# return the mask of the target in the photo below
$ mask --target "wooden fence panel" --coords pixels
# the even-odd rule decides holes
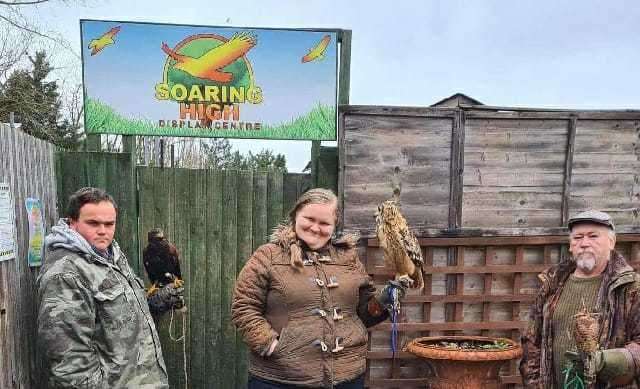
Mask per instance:
[[[115,238],[122,250],[126,254],[132,268],[139,273],[141,268],[140,260],[138,254],[139,249],[138,244],[136,190],[135,170],[129,153],[74,152],[57,152],[56,157],[56,170],[58,190],[58,208],[61,212],[61,216],[65,216],[68,196],[80,188],[90,186],[102,188],[112,195],[118,207],[118,211]]]
[[[306,187],[309,175],[285,175],[273,172],[218,171],[138,167],[141,247],[146,246],[146,234],[151,228],[162,227],[181,254],[181,266],[186,284],[187,322],[186,343],[172,341],[169,329],[171,318],[169,313],[157,323],[172,388],[185,388],[185,376],[190,388],[241,388],[246,386],[247,370],[247,350],[230,319],[230,307],[234,283],[242,267],[255,248],[264,243],[274,226],[283,220],[286,211]],[[177,312],[174,317],[173,337],[182,335],[182,318]],[[183,354],[186,350],[186,375]]]
[[[32,137],[22,132],[0,124],[0,182],[5,182],[9,184],[14,206],[16,241],[16,259],[0,262],[0,388],[41,388],[43,367],[36,354],[36,322],[37,308],[35,298],[35,282],[39,271],[39,267],[29,267],[27,261],[29,227],[25,204],[25,198],[36,198],[41,201],[43,209],[43,220],[47,232],[56,221],[58,216],[56,208],[56,178],[54,172],[54,146],[44,141]]]
[[[590,208],[600,209],[611,214],[617,225],[640,227],[640,120],[615,121],[611,120],[577,120],[573,170],[572,187],[569,204],[571,214],[583,209]]]
[[[189,183],[189,194],[187,198],[192,203],[188,204],[188,211],[183,214],[188,217],[189,245],[189,285],[194,286],[187,288],[190,292],[191,308],[196,312],[205,313],[208,304],[206,296],[207,289],[206,268],[207,235],[206,226],[207,209],[208,205],[206,201],[207,183],[207,174],[191,169],[188,173]],[[190,355],[200,355],[200,358],[192,358],[190,362],[191,380],[191,387],[198,388],[206,386],[207,380],[205,364],[206,348],[205,338],[206,334],[206,314],[189,316],[190,340],[189,346]]]
[[[400,199],[404,213],[412,229],[422,236],[459,236],[460,229],[472,230],[478,236],[500,229],[508,235],[547,235],[555,233],[551,229],[564,227],[569,216],[592,207],[612,214],[618,227],[618,232],[635,233],[640,223],[640,111],[588,111],[476,106],[450,108],[435,107],[423,108],[368,106],[341,106],[340,121],[339,185],[344,209],[344,229],[358,231],[364,236],[373,236],[373,220],[371,216],[379,203],[388,197],[391,184],[398,178],[403,187]],[[445,223],[448,208],[449,223]]]
[[[463,208],[462,219],[464,227],[481,227],[485,226],[518,227],[529,226],[544,227],[561,225],[560,215],[564,174],[566,141],[569,122],[561,120],[477,119],[467,119],[465,123]]]
[[[301,193],[302,193],[311,188],[311,177],[309,174],[297,173],[289,173],[282,178],[284,179],[283,210],[284,214],[286,215]],[[327,185],[322,187],[330,188]],[[323,178],[322,174],[319,178]]]
[[[220,355],[226,355],[221,361],[221,373],[223,377],[222,387],[229,388],[234,387],[236,381],[235,358],[235,354],[237,342],[235,328],[231,322],[230,317],[231,316],[230,309],[232,297],[232,293],[237,267],[237,230],[238,186],[238,177],[237,173],[228,171],[225,175],[224,196],[225,204],[222,215],[224,222],[224,231],[222,237],[223,251],[222,262],[223,270],[221,283],[222,293],[222,300],[223,342]]]
[[[180,233],[176,231],[179,227],[180,221],[177,219],[185,219],[189,217],[176,208],[176,199],[180,197],[179,188],[184,187],[184,182],[177,182],[177,176],[172,170],[154,169],[138,169],[138,186],[140,193],[151,194],[146,196],[140,196],[139,207],[140,234],[141,250],[146,244],[148,231],[154,228],[162,228],[169,240],[178,246],[181,258],[185,259],[185,250],[188,254],[188,246],[185,245]],[[161,340],[163,353],[167,367],[170,372],[170,383],[176,387],[184,387],[184,367],[183,348],[186,344],[172,341],[170,331],[170,319],[156,323]],[[173,336],[178,337],[182,335],[182,331],[189,328],[182,323],[182,316],[176,313],[174,320]],[[189,270],[188,262],[181,265],[183,278],[187,279]],[[146,273],[142,270],[140,274],[148,281]],[[173,358],[166,358],[169,354]],[[186,172],[186,168],[180,170]]]
[[[546,236],[542,237],[486,237],[481,240],[473,238],[420,238],[419,241],[426,254],[425,279],[426,283],[424,291],[409,290],[404,300],[398,328],[403,344],[418,336],[436,336],[448,333],[505,337],[519,341],[521,332],[526,326],[529,309],[538,290],[537,274],[560,260],[568,236]],[[427,366],[408,353],[400,352],[394,360],[389,346],[391,327],[390,322],[384,322],[370,329],[370,342],[367,380],[369,387],[400,387],[404,388],[423,387],[429,382],[431,374]],[[362,259],[378,287],[382,287],[393,272],[384,266],[377,239],[368,239]],[[640,234],[619,234],[616,249],[625,256],[636,270],[640,270]],[[503,366],[501,373],[501,382],[507,386],[521,385],[521,380],[517,368],[517,360]],[[457,287],[455,293],[448,295],[444,280],[445,275],[457,276]],[[445,318],[442,307],[445,303],[455,304],[455,314],[451,322]],[[446,256],[449,248],[455,249],[457,261],[455,265],[447,265]]]
[[[238,192],[237,225],[237,252],[236,271],[234,275],[234,281],[253,251],[253,205],[254,201],[253,196],[253,192],[247,189],[253,187],[253,176],[252,172],[239,172],[238,181],[238,188],[243,188]],[[236,356],[235,354],[236,383],[235,387],[239,388],[243,388],[247,386],[247,372],[248,356],[246,347],[239,347],[243,342],[240,333],[236,332]]]
[[[364,236],[373,234],[373,215],[377,204],[392,197],[394,179],[402,184],[400,198],[407,221],[416,229],[437,228],[447,228],[449,224],[451,188],[452,138],[454,131],[454,112],[450,110],[431,112],[420,110],[390,116],[385,109],[361,109],[350,107],[353,112],[344,116],[344,123],[341,123],[340,168],[339,187],[342,195],[344,228],[350,230],[356,230]]]
[[[222,215],[224,206],[223,190],[224,186],[224,172],[218,171],[208,171],[207,176],[207,196],[208,204],[206,225],[208,238],[206,264],[208,303],[204,312],[207,322],[206,334],[207,338],[207,348],[204,356],[205,366],[204,373],[209,380],[210,387],[222,388],[222,374],[215,372],[222,372],[222,356],[220,352],[223,346],[223,338],[222,329],[223,323],[222,318],[224,307],[222,303],[222,292],[219,286],[222,278],[222,235],[223,227],[226,222],[220,215]],[[266,211],[264,220],[266,224]]]

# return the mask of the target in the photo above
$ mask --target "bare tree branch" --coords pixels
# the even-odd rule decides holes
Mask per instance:
[[[40,0],[22,1],[18,0],[14,1],[4,1],[0,0],[0,5],[13,6],[32,5],[44,3],[49,1],[51,0]]]
[[[4,15],[0,14],[0,20],[3,20],[12,26],[18,29],[22,30],[40,37],[51,41],[63,47],[72,53],[75,57],[80,58],[78,54],[72,49],[67,41],[61,38],[55,37],[45,33],[41,32],[25,23],[21,24],[14,20]]]
[[[5,37],[0,40],[0,88],[3,84],[3,80],[7,78],[9,70],[18,64],[26,54],[28,48],[31,43],[31,38],[29,34],[21,30],[17,30],[8,25],[0,26],[0,36]]]

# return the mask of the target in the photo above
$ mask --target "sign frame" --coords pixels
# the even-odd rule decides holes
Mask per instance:
[[[339,105],[348,100],[349,86],[349,75],[351,31],[347,30],[331,28],[284,28],[262,27],[218,26],[131,21],[87,19],[80,19],[82,54],[82,76],[83,82],[85,131],[87,135],[110,134],[152,136],[195,137],[216,137],[244,139],[270,139],[320,141],[324,140],[336,141],[338,137],[338,125]],[[253,32],[296,32],[326,34],[331,34],[335,41],[333,47],[335,58],[335,67],[331,66],[335,76],[332,98],[334,108],[326,122],[331,126],[330,132],[326,132],[321,135],[313,134],[308,136],[303,134],[296,134],[294,129],[287,133],[275,133],[271,135],[254,131],[239,132],[232,134],[228,131],[224,132],[222,128],[202,131],[196,131],[187,129],[183,131],[172,128],[165,131],[155,129],[147,131],[131,130],[131,127],[95,128],[90,112],[90,97],[87,91],[87,76],[86,53],[88,47],[83,30],[84,23],[105,23],[142,26],[148,25],[156,27],[192,28],[230,31],[228,32],[243,30]],[[329,116],[320,111],[320,118]],[[220,121],[216,121],[215,125],[223,125]],[[297,128],[296,124],[292,123],[292,128]],[[88,44],[94,44],[92,39]],[[345,46],[345,37],[347,41]]]

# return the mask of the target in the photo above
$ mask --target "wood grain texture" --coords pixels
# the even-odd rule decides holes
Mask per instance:
[[[491,226],[514,227],[536,227],[557,226],[561,224],[561,213],[567,132],[567,122],[562,120],[524,119],[467,119],[465,130],[465,156],[462,222],[465,227],[487,227]]]
[[[266,241],[275,224],[283,220],[285,212],[308,186],[309,174],[286,174],[271,172],[222,171],[148,167],[136,167],[137,196],[139,207],[134,219],[141,221],[136,234],[142,248],[146,245],[147,232],[154,227],[162,228],[181,253],[181,266],[185,283],[185,298],[187,307],[186,328],[187,373],[190,388],[237,388],[246,386],[247,370],[247,350],[241,338],[230,321],[230,308],[233,286],[238,273],[253,251]],[[64,172],[74,167],[83,174],[61,177],[60,193],[69,193],[81,186],[103,184],[109,192],[115,169],[109,165],[124,164],[125,156],[116,154],[78,153],[58,157]],[[185,387],[183,343],[171,340],[169,331],[170,315],[166,314],[157,323],[171,387]],[[172,336],[182,335],[181,315],[176,314]],[[95,177],[89,174],[89,168],[77,168],[88,164],[95,173]],[[119,223],[128,220],[119,216]]]
[[[601,210],[611,214],[617,225],[640,227],[640,120],[579,120],[577,124],[573,167],[572,188],[569,200],[569,213],[573,214],[583,210],[592,208]]]
[[[344,155],[342,163],[344,182],[343,186],[344,224],[350,228],[367,229],[371,230],[373,226],[373,214],[378,204],[392,196],[392,178],[397,168],[401,183],[401,191],[400,200],[403,213],[410,225],[429,227],[447,227],[449,223],[451,141],[453,120],[448,118],[394,117],[354,115],[344,117]]]
[[[55,146],[0,123],[0,182],[8,183],[13,201],[13,212],[15,217],[16,259],[0,262],[0,388],[30,388],[41,387],[43,368],[36,346],[36,324],[37,310],[35,282],[39,272],[39,267],[29,267],[27,261],[29,227],[25,204],[25,198],[36,198],[40,200],[43,208],[43,219],[45,231],[49,233],[51,226],[58,220],[55,168]]]

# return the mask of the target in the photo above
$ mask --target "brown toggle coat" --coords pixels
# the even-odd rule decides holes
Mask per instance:
[[[376,290],[358,257],[356,247],[357,237],[349,236],[331,243],[317,252],[311,251],[301,242],[297,241],[291,227],[283,224],[273,233],[271,243],[263,245],[250,257],[237,279],[232,304],[232,319],[249,347],[249,373],[262,379],[285,384],[318,387],[327,387],[353,379],[364,373],[368,337],[366,327],[387,319],[386,311],[374,318],[367,307]],[[279,342],[270,356],[264,356],[275,338]],[[302,253],[302,261],[292,261],[290,254],[297,251]],[[337,318],[333,313],[334,308],[338,308],[340,313]],[[338,285],[330,288],[332,278]],[[331,260],[318,260],[324,256],[329,256]],[[321,310],[332,314],[320,315]],[[321,342],[327,346],[323,352]]]

